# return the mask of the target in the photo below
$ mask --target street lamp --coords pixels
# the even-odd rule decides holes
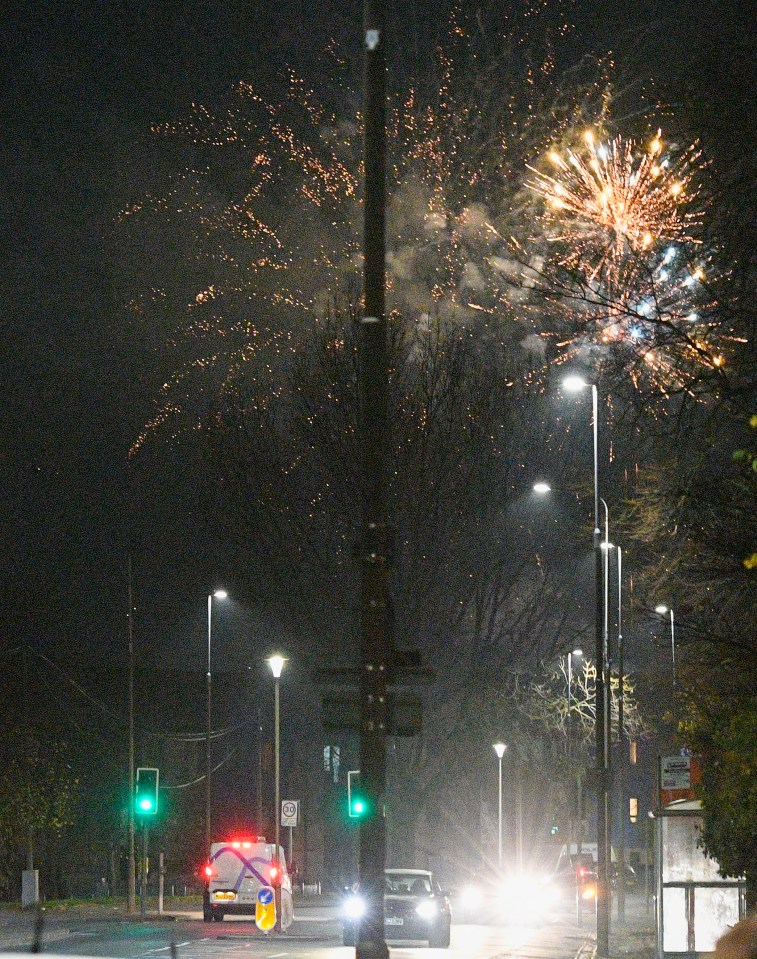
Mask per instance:
[[[567,746],[569,770],[572,774],[572,752],[573,730],[572,686],[573,668],[573,659],[583,657],[583,651],[579,647],[568,652],[568,694],[567,698],[568,712]],[[582,852],[582,842],[578,837],[582,830],[575,828],[575,820],[571,812],[570,821],[568,854],[571,854],[570,844],[573,844],[575,832],[576,852],[579,856]],[[576,782],[576,801],[578,797],[579,786]],[[577,814],[580,819],[580,807]],[[571,810],[574,808],[571,803]]]
[[[534,483],[532,488],[534,492],[540,495],[544,495],[550,492],[551,488],[549,484],[540,480],[539,482]]]
[[[498,742],[492,745],[498,759],[498,866],[501,875],[503,863],[503,820],[502,797],[502,759],[507,747],[504,743]]]
[[[272,655],[267,661],[274,678],[274,731],[275,743],[274,747],[275,763],[275,842],[274,865],[277,869],[276,882],[274,886],[275,902],[275,932],[281,932],[281,894],[280,843],[280,704],[280,679],[286,660],[280,655]]]
[[[609,879],[608,858],[609,844],[608,827],[609,819],[608,796],[607,689],[606,629],[603,622],[603,572],[603,556],[600,544],[599,505],[598,418],[598,393],[596,384],[590,384],[580,376],[570,375],[563,380],[563,388],[569,392],[580,392],[590,386],[592,398],[593,467],[594,479],[594,523],[593,544],[595,556],[595,636],[596,658],[595,707],[595,758],[598,782],[597,797],[597,889],[596,913],[597,933],[597,959],[606,959],[609,953]],[[609,547],[606,521],[605,556]]]
[[[671,633],[671,648],[672,680],[673,690],[675,693],[676,685],[675,660],[675,637],[674,614],[673,608],[663,604],[661,604],[655,607],[655,612],[660,615],[663,616],[669,613]]]
[[[224,589],[218,589],[209,595],[207,600],[208,622],[207,662],[206,683],[206,761],[205,798],[206,854],[210,856],[211,834],[211,652],[212,630],[212,599],[225,600],[228,594]]]

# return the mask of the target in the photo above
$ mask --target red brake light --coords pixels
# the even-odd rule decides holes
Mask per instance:
[[[206,877],[211,878],[213,875],[213,871],[214,873],[212,866],[208,865],[206,865],[203,870],[204,873]]]

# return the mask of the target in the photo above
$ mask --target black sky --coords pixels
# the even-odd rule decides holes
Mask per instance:
[[[313,4],[230,0],[221,4],[29,0],[6,13],[2,34],[4,68],[2,164],[3,280],[2,423],[3,643],[30,642],[64,657],[74,649],[111,657],[123,654],[126,597],[125,554],[130,545],[135,554],[135,585],[144,641],[154,649],[187,636],[202,644],[206,591],[220,581],[252,601],[256,571],[241,568],[213,514],[212,494],[196,483],[194,465],[170,450],[153,447],[138,466],[127,471],[126,452],[153,408],[149,350],[127,340],[119,324],[113,277],[118,273],[118,249],[112,243],[112,218],[141,179],[140,150],[151,123],[183,114],[190,103],[218,98],[240,77],[251,77],[262,86],[288,62],[307,76],[329,35],[359,47],[360,5],[355,0]],[[606,0],[576,4],[576,56],[590,48],[638,52],[644,71],[683,75],[688,44],[714,43],[726,63],[755,10],[736,3],[630,3]],[[444,19],[437,4],[396,5],[403,29],[412,31],[417,44],[431,43]]]

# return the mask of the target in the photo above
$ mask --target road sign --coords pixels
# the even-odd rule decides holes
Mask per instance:
[[[660,785],[662,790],[670,790],[689,789],[691,785],[691,760],[689,756],[660,757]]]
[[[291,800],[282,800],[281,807],[281,826],[297,827],[298,823],[299,801]]]
[[[262,887],[257,894],[255,910],[255,922],[258,928],[262,931],[267,932],[274,928],[276,921],[275,894],[273,889],[269,887]]]
[[[679,800],[690,800],[696,798],[695,787],[701,780],[701,768],[698,757],[678,756],[659,757],[659,805],[664,806]]]

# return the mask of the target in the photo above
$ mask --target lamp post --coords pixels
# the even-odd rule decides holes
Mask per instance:
[[[568,662],[568,681],[567,704],[568,708],[567,715],[568,724],[567,733],[567,743],[568,765],[570,773],[573,773],[573,758],[572,754],[573,736],[573,716],[572,693],[573,669],[573,658],[579,658],[583,656],[583,651],[579,647],[568,652],[567,658]],[[580,819],[580,810],[578,800],[578,786],[576,783],[576,806],[577,816],[574,817],[572,811],[573,807],[571,804],[571,810],[569,836],[569,856],[570,854],[570,846],[575,840],[576,846],[576,853],[580,855],[582,842],[580,838],[581,828],[575,829],[575,818]]]
[[[208,619],[207,665],[206,680],[206,765],[205,788],[205,810],[206,854],[210,856],[211,834],[211,706],[212,702],[211,689],[211,654],[212,632],[212,611],[213,599],[222,600],[226,599],[228,594],[221,588],[208,595],[207,601]]]
[[[280,690],[280,678],[286,661],[281,655],[273,655],[267,661],[274,678],[274,742],[275,764],[275,841],[274,864],[277,868],[277,881],[274,887],[275,901],[275,932],[281,932],[281,872],[279,860],[280,840]]]
[[[507,746],[503,742],[498,742],[492,745],[498,759],[498,867],[501,875],[503,863],[503,819],[502,796],[502,759]]]
[[[672,682],[673,690],[675,693],[676,685],[676,675],[675,668],[676,664],[675,657],[675,636],[674,613],[673,608],[663,604],[661,604],[655,607],[655,612],[660,615],[665,615],[669,613],[671,634],[671,654]]]
[[[607,723],[606,695],[607,683],[606,637],[603,621],[603,563],[599,517],[598,408],[598,391],[595,383],[590,384],[578,376],[568,376],[563,381],[563,388],[570,392],[579,392],[590,386],[592,398],[593,467],[594,485],[594,521],[593,544],[595,559],[595,636],[596,658],[595,707],[595,757],[597,781],[597,901],[596,906],[597,940],[596,959],[607,959],[609,952],[609,925],[608,838],[609,809],[608,800]]]
[[[624,711],[625,707],[624,690],[624,656],[622,626],[622,549],[618,545],[617,552],[618,600],[617,615],[618,643],[618,765],[617,773],[618,793],[618,858],[619,878],[617,899],[618,921],[625,921],[625,822],[626,812],[625,789],[625,766],[627,753],[624,738]]]

